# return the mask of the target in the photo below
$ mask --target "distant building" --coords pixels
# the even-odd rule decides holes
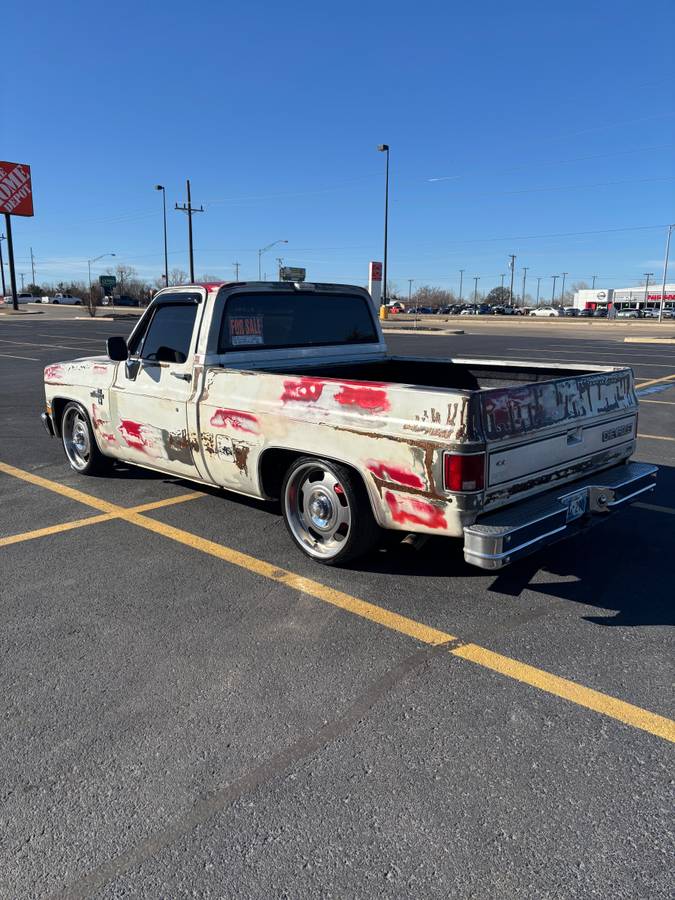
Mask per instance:
[[[646,298],[644,286],[611,289],[607,288],[586,289],[575,292],[573,303],[574,307],[580,309],[595,309],[599,307],[609,307],[613,305],[618,309],[629,307],[658,309],[661,301],[661,284],[650,284]],[[675,309],[675,283],[668,283],[665,288],[664,303],[664,308]]]

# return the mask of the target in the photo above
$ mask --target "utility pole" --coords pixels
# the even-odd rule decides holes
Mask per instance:
[[[510,296],[509,305],[513,306],[513,289],[514,277],[515,263],[516,255],[512,254],[508,256],[510,260],[509,265],[511,275],[510,282]]]
[[[8,257],[10,277],[10,285],[13,303],[13,309],[18,311],[18,302],[16,284],[16,279],[11,222],[11,215],[5,212],[6,239],[7,243]]]
[[[598,276],[599,275],[596,274],[592,275],[592,289],[596,288],[595,287],[596,280]]]
[[[649,281],[650,277],[653,277],[653,273],[645,273],[645,285],[644,300],[644,304],[645,310],[647,309],[648,295],[648,291]]]
[[[25,273],[21,273],[20,271],[19,275],[21,279],[21,290],[23,293],[24,289],[24,283]]]
[[[408,279],[409,283],[409,288],[408,299],[410,305],[411,300],[412,286],[414,279],[410,278],[412,279]]]
[[[501,274],[500,275],[501,282],[500,287],[503,295],[504,283],[504,278],[506,277],[505,273],[503,273]]]
[[[477,283],[480,278],[480,276],[474,276],[474,305],[477,301]]]
[[[523,271],[522,294],[522,306],[526,305],[525,304],[525,298],[526,278],[527,272],[530,267],[523,267]]]
[[[235,262],[232,264],[235,270],[235,281],[239,282],[239,274],[240,264],[239,262]]]
[[[190,180],[186,179],[187,193],[187,203],[180,206],[176,203],[174,208],[178,211],[182,211],[186,213],[188,218],[189,255],[190,278],[192,284],[195,280],[194,269],[193,238],[192,218],[195,213],[204,212],[203,205],[198,208],[194,208],[191,203],[191,195]]]
[[[2,252],[2,241],[7,239],[4,235],[0,235],[0,271],[2,290],[2,298],[4,299],[6,292],[6,288],[4,270],[4,266]]]
[[[460,269],[460,276],[459,297],[459,301],[461,304],[462,299],[463,279],[464,269]]]
[[[667,276],[670,243],[672,231],[675,225],[671,224],[668,227],[664,264],[662,287],[660,308],[659,311],[659,322],[663,322],[663,313],[665,302],[665,292]],[[1,265],[1,255],[0,257],[0,267]]]
[[[35,262],[32,247],[30,247],[31,266],[32,270],[32,283],[35,287],[36,282],[35,279]]]
[[[556,282],[559,276],[557,275],[552,275],[553,283],[551,302],[553,304],[555,300],[555,292]]]
[[[564,305],[564,297],[565,283],[566,275],[570,273],[564,272],[562,272],[561,300],[561,305]]]
[[[542,276],[537,276],[537,287],[536,300],[536,304],[537,308],[539,306],[540,298],[540,283],[542,279]]]
[[[387,285],[388,243],[388,211],[389,189],[389,170],[390,148],[388,144],[382,144],[377,146],[378,151],[386,153],[385,190],[384,234],[383,278],[383,289],[381,303],[381,307],[384,311],[382,315],[386,314],[387,299],[388,293]]]

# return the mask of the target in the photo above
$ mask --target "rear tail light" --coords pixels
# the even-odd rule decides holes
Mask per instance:
[[[485,453],[470,454],[446,453],[444,457],[444,472],[445,490],[452,492],[467,492],[480,491],[484,489]]]

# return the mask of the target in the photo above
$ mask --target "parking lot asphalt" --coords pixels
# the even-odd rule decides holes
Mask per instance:
[[[297,553],[287,536],[277,507],[121,465],[110,478],[81,478],[68,468],[59,443],[45,435],[38,418],[43,403],[42,368],[46,363],[104,351],[105,336],[128,333],[136,318],[88,320],[75,310],[0,318],[0,567],[2,687],[0,897],[285,898],[289,897],[664,898],[672,895],[673,602],[672,555],[675,514],[675,347],[623,344],[624,333],[515,328],[512,322],[459,335],[387,335],[391,350],[402,355],[529,359],[633,365],[641,396],[638,459],[660,465],[657,493],[602,526],[493,575],[464,565],[460,545],[432,538],[421,549],[389,544],[352,568],[326,570]]]

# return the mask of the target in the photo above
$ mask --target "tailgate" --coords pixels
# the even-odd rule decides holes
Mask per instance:
[[[628,458],[633,451],[637,427],[637,398],[634,391],[632,370],[619,369],[557,379],[526,385],[481,391],[483,426],[487,445],[486,506],[500,505],[545,490],[554,482],[570,481]]]

